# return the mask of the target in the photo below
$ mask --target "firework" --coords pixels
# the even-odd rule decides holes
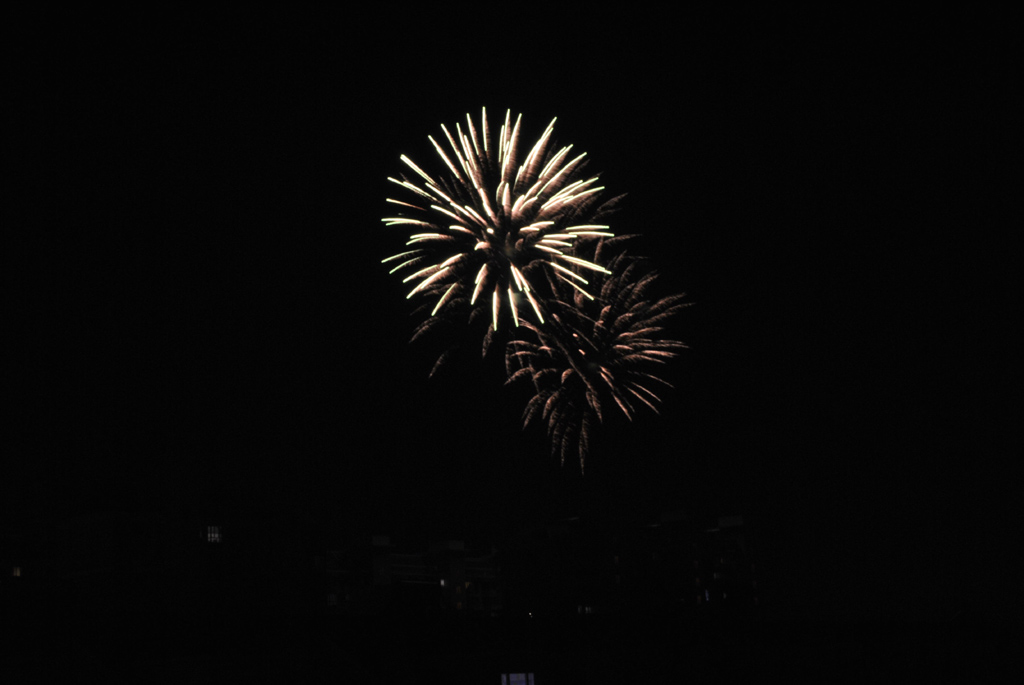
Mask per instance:
[[[575,450],[582,468],[594,428],[609,411],[622,412],[629,420],[645,407],[657,412],[661,390],[670,385],[653,372],[686,346],[665,336],[663,323],[686,305],[681,295],[657,299],[650,296],[656,276],[623,252],[606,259],[626,237],[615,237],[603,220],[619,198],[603,202],[597,176],[584,176],[585,156],[552,143],[554,119],[524,155],[520,144],[521,115],[513,121],[508,111],[495,140],[483,110],[477,127],[467,114],[465,126],[441,127],[446,145],[428,136],[440,159],[437,170],[428,172],[403,155],[408,173],[387,180],[402,188],[399,197],[386,200],[396,208],[383,222],[410,230],[404,251],[382,260],[410,286],[407,298],[418,298],[424,318],[414,333],[413,340],[437,330],[485,320],[484,352],[503,341],[509,384],[529,380],[535,392],[524,413],[524,422],[545,421],[553,452],[564,458]],[[434,365],[431,376],[453,351],[449,348]]]
[[[616,408],[630,420],[644,406],[658,413],[659,391],[671,385],[653,372],[686,346],[681,342],[664,338],[664,322],[688,304],[682,294],[653,300],[649,295],[657,274],[645,270],[639,261],[620,253],[608,263],[609,275],[603,278],[596,296],[592,299],[579,292],[562,290],[563,297],[551,299],[551,324],[543,327],[525,324],[532,336],[510,341],[506,347],[506,365],[510,383],[530,379],[536,392],[524,411],[524,426],[538,419],[545,422],[552,450],[564,462],[566,455],[575,450],[582,468],[594,427],[603,420],[607,407]]]
[[[444,165],[441,173],[428,173],[404,155],[400,158],[413,175],[387,179],[401,188],[403,199],[387,198],[396,208],[394,215],[382,219],[387,225],[408,227],[411,231],[404,251],[383,260],[412,287],[407,297],[425,296],[430,306],[428,318],[416,335],[433,326],[434,319],[451,309],[468,306],[472,316],[488,315],[491,333],[497,331],[503,318],[517,326],[528,319],[522,315],[527,310],[536,325],[545,324],[545,301],[550,295],[549,283],[556,282],[585,292],[587,279],[581,272],[608,273],[603,266],[578,255],[578,245],[612,235],[601,219],[615,200],[599,204],[602,189],[596,176],[584,178],[585,154],[572,154],[572,145],[555,150],[552,140],[554,119],[524,157],[520,153],[521,114],[512,124],[509,111],[494,141],[483,109],[478,130],[469,116],[452,131],[441,125],[447,147],[428,137]]]

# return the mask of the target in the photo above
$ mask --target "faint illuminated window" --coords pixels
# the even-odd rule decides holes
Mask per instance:
[[[222,542],[222,531],[220,526],[206,526],[206,540],[211,543],[218,543]]]
[[[20,566],[16,566],[12,568],[12,577],[20,577],[21,575],[21,568]]]
[[[501,674],[501,681],[502,685],[534,685],[534,677],[533,673],[510,673],[508,674]]]

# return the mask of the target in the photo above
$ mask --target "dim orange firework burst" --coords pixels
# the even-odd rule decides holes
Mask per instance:
[[[652,372],[686,348],[682,342],[665,338],[665,322],[690,303],[683,302],[684,294],[652,299],[649,295],[657,275],[645,270],[638,260],[620,254],[607,263],[610,275],[604,277],[594,299],[562,289],[562,298],[551,299],[551,325],[542,327],[525,324],[534,335],[510,341],[506,348],[506,366],[510,383],[522,380],[531,380],[535,391],[524,413],[524,426],[537,419],[545,422],[553,453],[559,454],[563,464],[567,454],[576,450],[582,469],[594,427],[603,420],[606,406],[617,407],[630,421],[643,406],[657,413],[661,390],[672,385]]]
[[[445,166],[441,174],[428,173],[404,155],[400,158],[413,175],[387,179],[404,190],[404,199],[386,199],[398,209],[394,215],[382,219],[387,225],[409,227],[408,250],[382,260],[404,275],[403,282],[413,284],[407,297],[422,296],[432,299],[431,320],[451,308],[467,305],[475,313],[485,311],[491,320],[491,331],[497,331],[504,317],[519,327],[526,309],[537,325],[545,324],[545,299],[551,295],[548,283],[558,282],[585,293],[588,281],[580,272],[608,273],[602,265],[578,256],[578,245],[611,235],[609,226],[599,222],[615,200],[602,203],[598,176],[584,177],[585,153],[573,156],[570,146],[555,150],[552,142],[553,120],[525,156],[520,156],[521,114],[512,124],[510,110],[494,141],[483,109],[478,130],[467,113],[465,129],[458,123],[453,131],[441,125],[448,147],[427,136]]]

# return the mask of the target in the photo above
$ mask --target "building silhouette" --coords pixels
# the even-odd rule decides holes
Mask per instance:
[[[82,612],[219,613],[346,616],[455,615],[491,617],[625,615],[661,613],[714,613],[747,614],[757,610],[760,598],[749,534],[740,515],[701,520],[682,510],[666,511],[650,521],[583,516],[524,526],[507,539],[467,542],[446,536],[394,539],[389,535],[317,527],[316,523],[214,506],[195,506],[174,512],[134,508],[72,514],[4,529],[0,551],[0,590],[8,603]]]

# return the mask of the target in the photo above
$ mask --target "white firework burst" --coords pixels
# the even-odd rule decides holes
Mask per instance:
[[[552,143],[553,119],[526,155],[520,158],[521,114],[512,124],[510,110],[494,141],[483,109],[478,130],[467,113],[464,127],[458,123],[453,130],[441,125],[448,147],[427,136],[446,167],[441,174],[430,174],[404,155],[400,158],[414,175],[387,179],[405,191],[405,199],[386,199],[398,209],[394,215],[382,219],[388,225],[408,226],[413,231],[406,244],[409,249],[382,261],[396,264],[390,271],[404,273],[403,282],[414,284],[406,297],[423,296],[436,298],[431,317],[457,304],[468,303],[471,308],[488,308],[494,332],[507,311],[514,326],[520,325],[523,310],[531,311],[537,324],[544,324],[546,287],[553,277],[586,294],[588,282],[585,272],[608,273],[604,266],[580,257],[576,248],[582,242],[613,235],[606,224],[597,223],[614,201],[597,204],[603,190],[596,176],[584,178],[585,153],[574,155],[571,145],[555,150]]]

